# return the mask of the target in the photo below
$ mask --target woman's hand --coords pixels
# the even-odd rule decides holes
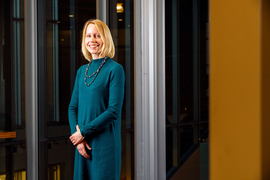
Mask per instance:
[[[81,141],[82,143],[82,141],[84,138],[81,134],[79,126],[77,124],[76,129],[77,131],[73,134],[70,136],[70,139],[73,144],[74,145],[78,145]]]
[[[84,140],[78,144],[77,147],[79,153],[84,157],[88,159],[91,157],[87,154],[86,149],[86,148],[90,150],[91,150],[91,148],[86,141],[87,140]]]

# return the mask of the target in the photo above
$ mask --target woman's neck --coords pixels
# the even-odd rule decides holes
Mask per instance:
[[[92,55],[92,59],[94,60],[104,58],[105,56],[96,55]]]

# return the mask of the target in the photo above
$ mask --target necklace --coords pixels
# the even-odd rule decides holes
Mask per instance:
[[[91,60],[89,63],[86,69],[85,76],[85,83],[88,87],[89,86],[93,83],[101,69],[106,62],[108,57],[105,57],[98,69],[90,76],[87,76],[88,72],[88,69],[91,63]],[[94,77],[90,83],[88,85],[87,82],[87,78],[92,78],[93,77],[94,75]]]

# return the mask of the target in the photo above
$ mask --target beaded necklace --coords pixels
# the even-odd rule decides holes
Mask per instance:
[[[105,57],[98,69],[90,76],[87,76],[88,70],[89,67],[92,61],[90,61],[86,69],[85,76],[85,83],[88,87],[89,86],[93,83],[101,69],[106,62],[108,57]],[[90,83],[88,85],[87,82],[87,78],[92,78],[93,77],[94,75],[94,77]]]

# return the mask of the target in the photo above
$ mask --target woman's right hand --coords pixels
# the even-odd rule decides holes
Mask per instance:
[[[80,154],[84,157],[88,159],[91,157],[87,154],[86,149],[86,148],[90,150],[92,150],[88,143],[87,144],[86,140],[84,140],[80,142],[77,146],[77,148]]]
[[[77,131],[73,134],[70,136],[70,139],[74,146],[75,145],[76,145],[80,143],[84,138],[81,134],[80,129],[78,125],[76,125],[76,129]]]

